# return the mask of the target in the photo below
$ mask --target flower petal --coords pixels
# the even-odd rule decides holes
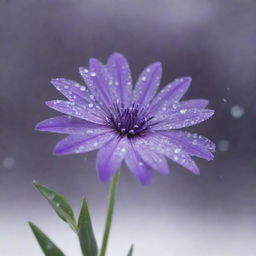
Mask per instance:
[[[212,160],[214,157],[212,153],[209,151],[213,151],[215,150],[215,146],[213,142],[212,142],[208,139],[200,135],[194,134],[188,133],[190,132],[176,131],[169,131],[165,132],[160,132],[160,134],[165,135],[169,143],[175,145],[182,150],[193,156],[195,156],[208,160]]]
[[[177,79],[175,81],[166,86],[158,93],[156,97],[153,101],[150,108],[151,113],[154,114],[162,110],[167,110],[171,108],[173,104],[177,103],[183,96],[185,94],[189,87],[192,79],[189,77],[185,77]]]
[[[62,78],[54,78],[56,79],[52,79],[51,82],[55,87],[60,92],[71,101],[77,102],[76,101],[76,96],[79,96],[79,98],[82,98],[86,103],[90,102],[89,93],[87,88],[74,81]]]
[[[139,180],[141,184],[146,185],[150,183],[151,182],[152,172],[152,168],[144,161],[136,150],[131,142],[130,141],[129,148],[129,152],[125,157],[125,161],[128,167],[135,177]]]
[[[90,108],[90,106],[86,106],[80,107],[82,106],[77,105],[73,102],[64,101],[60,100],[54,100],[46,102],[46,105],[53,109],[54,109],[62,113],[76,117],[86,120],[90,122],[93,122],[101,124],[105,123],[101,116],[96,116],[96,115],[87,109]]]
[[[51,82],[55,87],[58,91],[59,91],[68,99],[78,105],[86,108],[91,112],[97,115],[102,114],[102,110],[95,100],[95,99],[94,95],[90,93],[90,91],[86,87],[81,85],[78,83],[70,80],[59,78],[55,79],[52,79]]]
[[[148,66],[142,73],[139,77],[137,82],[135,86],[134,95],[134,102],[141,106],[142,107],[146,106],[151,100],[154,96],[159,86],[162,73],[161,63],[157,62]]]
[[[109,181],[116,171],[121,164],[126,154],[127,150],[127,139],[125,138],[121,138],[117,136],[114,136],[114,138],[104,145],[99,151],[97,155],[97,159],[96,162],[99,178],[102,181]]]
[[[209,101],[205,99],[192,99],[190,100],[182,101],[178,103],[177,109],[186,109],[197,108],[199,109],[207,107],[207,106],[209,103]]]
[[[159,121],[152,126],[152,129],[156,130],[175,129],[187,127],[195,125],[208,119],[214,114],[214,110],[206,109],[183,109],[178,112],[171,114],[169,118],[165,119],[167,117],[166,116],[159,114],[154,118],[154,121]]]
[[[109,79],[108,83],[109,85],[109,89],[112,95],[114,103],[120,101],[124,106],[128,106],[131,104],[132,96],[132,82],[131,73],[128,62],[124,56],[118,53],[113,53],[109,58],[107,63],[107,67],[109,74]]]
[[[153,151],[149,149],[148,148],[147,143],[143,143],[144,141],[144,139],[138,139],[136,143],[134,145],[137,151],[143,160],[145,162],[154,169],[162,174],[166,175],[169,174],[169,169],[168,164],[164,156]]]
[[[100,129],[94,129],[92,130],[88,130],[91,131],[86,134],[81,135],[79,134],[71,135],[67,137],[59,142],[57,144],[54,149],[54,154],[61,155],[74,154],[78,154],[87,152],[95,150],[102,147],[103,145],[113,138],[114,134],[112,132]]]
[[[108,81],[106,80],[107,72],[105,66],[99,61],[97,59],[91,58],[89,64],[92,80],[97,92],[101,99],[107,107],[111,106],[112,105],[111,98],[109,90],[109,86],[108,88],[107,83]]]
[[[69,116],[63,115],[65,116],[59,116],[42,121],[36,125],[35,129],[40,131],[44,131],[57,133],[72,134],[83,134],[87,133],[90,129],[100,128],[104,128],[104,126],[81,119],[75,117]]]
[[[173,161],[179,164],[195,174],[199,174],[200,172],[198,167],[196,164],[189,155],[178,147],[168,142],[168,141],[165,136],[157,135],[151,135],[151,137],[146,140],[145,140],[147,144],[148,149],[157,152],[158,154],[162,154],[169,158]]]

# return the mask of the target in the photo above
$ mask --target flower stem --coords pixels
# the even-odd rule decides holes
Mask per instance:
[[[99,256],[105,256],[108,242],[109,236],[112,220],[115,202],[116,192],[117,187],[119,179],[120,171],[117,171],[112,180],[111,183],[109,192],[108,207],[105,225],[105,228],[103,237],[102,244]]]

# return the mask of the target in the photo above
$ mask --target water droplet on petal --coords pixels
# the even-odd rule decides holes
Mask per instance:
[[[188,111],[185,109],[181,109],[180,112],[182,114],[184,114]]]

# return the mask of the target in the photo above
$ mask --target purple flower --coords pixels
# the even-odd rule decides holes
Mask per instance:
[[[97,156],[97,168],[100,181],[109,181],[124,160],[133,175],[143,184],[147,184],[151,181],[152,168],[165,175],[169,173],[166,157],[179,164],[195,174],[199,174],[199,168],[190,156],[195,156],[211,161],[214,157],[211,152],[216,147],[210,140],[199,135],[177,130],[176,129],[187,127],[204,121],[214,114],[213,110],[206,109],[209,100],[200,99],[180,101],[190,86],[191,78],[185,77],[177,79],[157,93],[160,82],[162,71],[161,64],[157,62],[150,65],[141,73],[133,89],[130,68],[124,56],[118,53],[114,53],[109,58],[106,65],[94,58],[90,59],[88,69],[81,67],[79,71],[84,80],[86,86],[67,79],[54,79],[50,81],[69,101],[57,100],[49,101],[45,103],[50,107],[66,115],[64,115],[48,119],[39,123],[36,127],[37,130],[67,134],[70,135],[58,143],[53,152],[59,155],[83,153],[99,149]]]

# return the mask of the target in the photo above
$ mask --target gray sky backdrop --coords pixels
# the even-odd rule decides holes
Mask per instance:
[[[193,76],[192,86],[185,98],[206,98],[210,100],[210,108],[217,110],[214,118],[191,129],[212,139],[217,145],[216,159],[211,162],[197,160],[202,173],[199,177],[170,162],[172,173],[168,178],[155,173],[153,183],[146,187],[141,186],[125,168],[122,172],[109,255],[114,256],[125,255],[131,242],[135,244],[135,256],[206,256],[252,256],[256,255],[255,237],[256,233],[256,123],[255,119],[256,53],[256,2],[252,0],[181,0],[158,1],[144,0],[138,1],[90,0],[0,0],[0,206],[0,255],[11,256],[23,256],[42,255],[27,225],[27,220],[32,220],[48,234],[70,256],[81,256],[77,240],[67,226],[58,219],[48,205],[30,185],[34,179],[64,194],[78,212],[82,195],[87,196],[91,209],[98,240],[101,240],[106,203],[107,184],[99,184],[95,170],[95,153],[74,156],[56,157],[51,154],[52,149],[62,135],[35,132],[33,128],[37,122],[58,114],[45,106],[44,101],[63,97],[49,84],[50,78],[63,77],[79,81],[78,67],[87,65],[89,57],[95,57],[105,61],[114,50],[125,54],[131,65],[134,80],[146,65],[155,61],[162,61],[163,68],[162,86],[179,76]]]

